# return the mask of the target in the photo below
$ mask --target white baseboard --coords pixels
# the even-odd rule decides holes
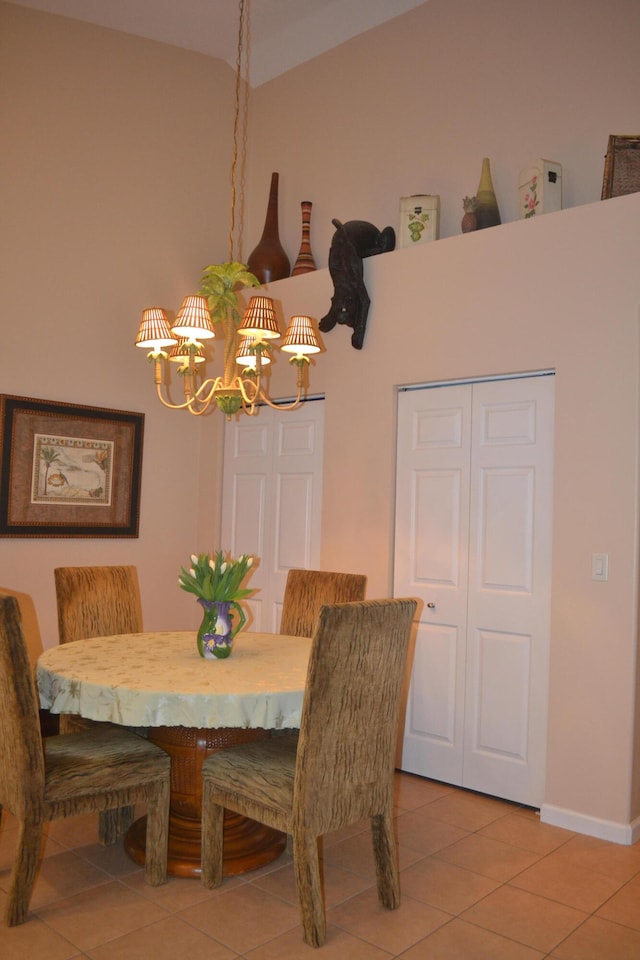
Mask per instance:
[[[541,822],[556,826],[593,837],[624,845],[631,845],[640,839],[640,817],[628,824],[611,821],[588,816],[574,811],[548,804],[543,804],[540,810],[540,816]]]

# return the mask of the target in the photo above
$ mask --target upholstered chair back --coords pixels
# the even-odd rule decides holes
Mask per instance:
[[[135,566],[87,566],[83,567],[59,567],[54,570],[60,644],[90,637],[142,631],[142,613],[137,570]]]
[[[314,633],[320,609],[323,604],[332,604],[363,600],[365,596],[367,579],[365,575],[313,570],[291,569],[288,573],[283,601],[280,629],[281,634],[286,635],[311,637]]]

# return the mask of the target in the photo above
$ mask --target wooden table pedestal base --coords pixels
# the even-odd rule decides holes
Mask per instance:
[[[200,848],[201,842],[202,762],[211,753],[234,745],[269,738],[269,731],[261,729],[230,728],[216,729],[195,729],[183,727],[156,727],[149,730],[149,739],[161,746],[172,758],[168,870],[170,875],[184,877],[199,877],[201,873]],[[271,862],[281,855],[286,845],[286,835],[235,813],[226,810],[224,825],[224,874],[230,876],[245,873]],[[136,821],[129,830],[125,839],[125,850],[137,864],[143,865],[145,856],[146,816]]]

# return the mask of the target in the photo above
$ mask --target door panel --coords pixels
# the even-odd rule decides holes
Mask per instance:
[[[455,587],[458,581],[460,566],[460,539],[461,533],[460,502],[460,471],[448,470],[436,471],[426,470],[414,473],[413,502],[415,506],[415,520],[412,532],[412,556],[414,560],[414,580],[426,583],[430,582]],[[439,544],[438,552],[434,555],[428,546],[434,543]]]
[[[532,505],[534,485],[533,470],[519,469],[515,470],[498,468],[481,470],[478,478],[480,490],[478,509],[479,536],[478,548],[479,580],[483,589],[493,589],[531,592],[531,566],[533,542],[533,518]]]
[[[471,657],[475,686],[473,697],[477,711],[472,720],[473,741],[470,748],[475,752],[489,753],[526,762],[527,758],[527,737],[529,705],[529,668],[531,653],[531,637],[477,630]]]
[[[458,675],[458,632],[454,625],[418,624],[413,664],[413,676],[422,678],[420,683],[412,679],[409,693],[402,761],[402,769],[424,775],[425,754],[437,757],[438,769],[437,779],[457,783],[461,782],[462,764],[463,714],[458,708],[465,691]]]
[[[313,474],[278,474],[276,479],[277,487],[277,534],[274,551],[275,557],[274,570],[280,574],[285,573],[292,568],[309,568],[309,546],[312,535],[312,519],[310,507],[313,502]]]

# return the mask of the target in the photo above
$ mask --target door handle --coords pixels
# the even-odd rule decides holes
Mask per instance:
[[[434,602],[428,602],[427,604],[427,608],[434,610],[436,609],[437,604]]]

